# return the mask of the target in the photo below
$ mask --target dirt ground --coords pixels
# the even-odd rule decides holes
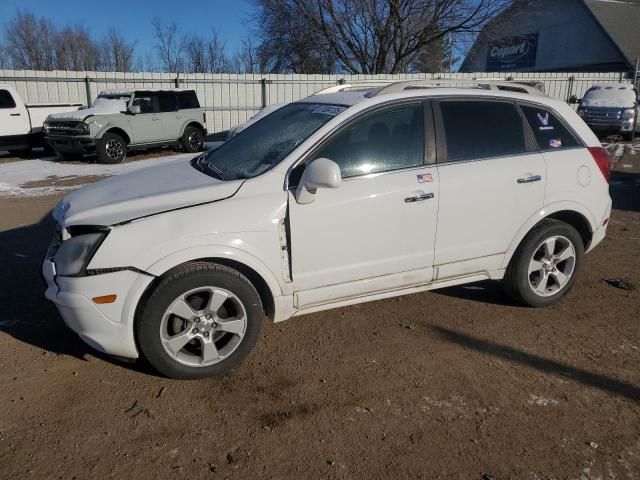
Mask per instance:
[[[640,479],[640,290],[624,291],[602,282],[603,277],[616,277],[640,286],[640,151],[612,148],[617,164],[611,187],[615,207],[606,241],[587,257],[577,287],[558,305],[541,311],[513,305],[496,283],[482,283],[381,301],[305,316],[278,325],[266,325],[256,350],[243,365],[227,377],[190,382],[161,379],[142,363],[126,364],[94,352],[66,328],[52,305],[44,300],[39,265],[53,228],[47,213],[60,197],[1,198],[0,207],[0,478],[121,479],[313,478],[542,479]]]

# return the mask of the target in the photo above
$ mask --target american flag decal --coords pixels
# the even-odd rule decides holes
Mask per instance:
[[[560,148],[562,145],[561,139],[551,139],[549,142],[549,146],[553,148]]]
[[[417,175],[417,179],[418,183],[424,183],[431,182],[433,181],[432,174],[428,174],[419,174]]]

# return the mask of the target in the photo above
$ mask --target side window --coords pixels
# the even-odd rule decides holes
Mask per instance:
[[[16,107],[15,101],[9,92],[9,91],[0,89],[0,109],[11,109]]]
[[[537,143],[540,150],[550,150],[562,148],[569,148],[581,145],[576,138],[555,115],[545,109],[526,105],[521,105],[522,110],[530,125]]]
[[[508,102],[486,101],[440,101],[440,107],[445,131],[448,161],[458,161],[510,155],[522,153],[527,151],[522,118],[514,105]]]
[[[178,104],[178,109],[193,109],[200,108],[199,102],[196,93],[193,91],[187,91],[181,92],[176,93]]]
[[[142,93],[139,97],[137,93],[132,103],[134,105],[140,106],[141,113],[154,113],[156,110],[154,104],[154,100],[151,95]]]
[[[424,117],[421,103],[390,108],[368,115],[342,130],[325,144],[312,158],[324,157],[335,161],[340,167],[343,178],[422,165],[424,161]]]
[[[176,97],[173,93],[167,92],[162,92],[157,94],[159,111],[162,112],[172,112],[177,110],[177,106]]]

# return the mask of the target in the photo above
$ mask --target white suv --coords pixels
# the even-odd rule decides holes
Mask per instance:
[[[575,283],[584,255],[604,238],[611,207],[608,191],[610,160],[593,133],[570,107],[528,87],[490,83],[469,88],[433,88],[414,82],[402,82],[376,90],[356,91],[345,86],[283,106],[210,153],[114,177],[70,194],[53,210],[58,229],[42,267],[48,286],[45,296],[56,304],[67,325],[97,350],[132,359],[142,355],[160,372],[173,378],[196,378],[228,371],[249,353],[256,342],[265,316],[277,322],[306,313],[486,279],[502,280],[511,296],[527,306],[542,307],[558,301]]]

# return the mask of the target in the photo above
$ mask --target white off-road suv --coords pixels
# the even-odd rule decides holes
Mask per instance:
[[[43,127],[47,143],[64,159],[73,159],[81,157],[85,153],[95,152],[99,162],[110,164],[120,163],[131,150],[178,146],[186,152],[193,153],[201,150],[206,133],[205,115],[194,90],[176,89],[156,89],[134,90],[108,90],[100,93],[91,107],[69,112],[50,115],[45,122]]]
[[[68,326],[96,349],[121,357],[145,357],[159,372],[174,378],[197,378],[227,371],[247,355],[257,341],[264,317],[277,322],[311,312],[486,279],[502,280],[508,292],[523,305],[542,307],[558,301],[575,283],[585,254],[604,238],[611,208],[608,186],[611,164],[598,139],[571,108],[531,88],[510,84],[479,84],[466,88],[434,88],[420,82],[403,82],[361,92],[343,85],[281,107],[210,153],[114,177],[70,194],[53,211],[58,228],[43,265],[47,298],[55,303]]]

